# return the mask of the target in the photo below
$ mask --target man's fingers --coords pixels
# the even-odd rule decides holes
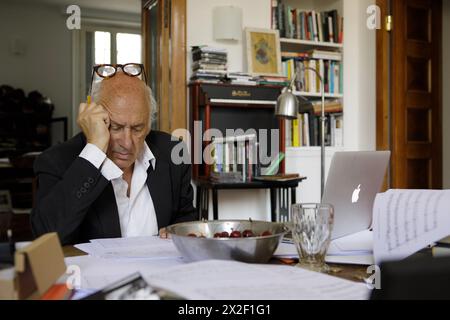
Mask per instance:
[[[83,113],[85,110],[87,106],[87,104],[85,103],[81,103],[79,107],[79,114]]]
[[[160,238],[165,239],[169,239],[170,237],[170,236],[166,229],[165,228],[161,228],[159,232]]]
[[[110,126],[110,119],[108,114],[105,114],[107,115],[103,117],[103,119],[108,129]]]

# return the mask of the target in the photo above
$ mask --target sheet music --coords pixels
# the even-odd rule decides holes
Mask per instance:
[[[153,287],[166,290],[187,299],[240,300],[265,300],[336,299],[365,299],[369,297],[370,291],[365,284],[353,282],[291,266],[271,265],[255,265],[232,261],[208,260],[174,267],[159,273],[149,275],[146,279]]]
[[[390,190],[387,192],[376,196],[373,212],[374,244],[374,249],[375,261],[378,263],[388,260],[399,260],[404,258],[449,235],[450,233],[450,190],[439,191],[431,190]]]

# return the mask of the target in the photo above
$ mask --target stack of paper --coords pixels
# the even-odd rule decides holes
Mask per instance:
[[[362,265],[371,265],[374,263],[373,254],[373,234],[369,229],[361,232],[337,239],[331,242],[325,260],[329,263],[355,264]],[[280,258],[298,258],[298,254],[295,246],[292,242],[290,243],[283,242],[279,246],[273,256]]]
[[[155,288],[160,288],[187,299],[238,300],[296,300],[325,299],[330,300],[337,299],[341,300],[348,299],[365,299],[369,297],[370,291],[365,284],[353,282],[295,267],[278,265],[255,265],[232,261],[209,260],[174,267],[145,277],[146,281]]]
[[[163,259],[180,257],[180,255],[170,239],[162,239],[157,236],[151,237],[118,238],[102,239],[98,239],[92,240],[88,243],[75,245],[75,247],[87,253],[92,256],[103,258],[122,259]]]
[[[106,259],[90,256],[79,256],[75,257],[69,257],[65,259],[69,275],[59,280],[62,282],[70,281],[77,289],[88,290],[92,289],[97,290],[102,289],[107,286],[132,274],[139,273],[143,276],[175,266],[186,263],[181,258],[165,259]]]
[[[178,252],[170,239],[162,239],[157,236],[153,237],[118,238],[106,239],[96,239],[86,243],[75,245],[75,247],[89,254],[89,256],[72,257],[65,259],[68,270],[79,270],[81,277],[79,285],[82,289],[101,289],[106,286],[131,274],[138,272],[144,275],[159,270],[185,263]]]

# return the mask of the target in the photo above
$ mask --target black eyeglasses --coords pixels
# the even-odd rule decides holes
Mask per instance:
[[[119,68],[122,69],[123,73],[129,76],[133,77],[137,77],[143,74],[144,76],[145,82],[147,85],[147,78],[145,70],[143,64],[133,63],[128,63],[126,64],[103,64],[95,65],[92,72],[91,81],[88,98],[88,104],[91,102],[92,86],[95,74],[102,78],[110,78],[116,75]]]

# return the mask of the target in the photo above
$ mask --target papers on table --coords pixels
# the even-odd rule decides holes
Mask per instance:
[[[151,237],[120,238],[102,239],[98,239],[92,240],[88,243],[75,245],[75,247],[93,256],[108,259],[158,259],[177,258],[181,256],[170,239],[162,239],[157,236]]]
[[[331,263],[353,264],[360,265],[370,265],[374,264],[373,253],[373,234],[369,229],[361,232],[337,239],[331,242],[328,251],[327,250],[326,262]],[[281,243],[273,256],[280,258],[298,258],[298,254],[295,245],[291,243]]]
[[[328,254],[333,255],[346,255],[350,252],[353,254],[358,254],[373,253],[373,232],[370,230],[365,230],[360,232],[349,235],[341,238],[335,239],[332,243],[333,245],[328,252]]]
[[[89,254],[89,256],[66,258],[66,264],[78,266],[82,275],[81,284],[81,289],[101,289],[110,284],[134,273],[138,272],[144,275],[154,271],[178,265],[184,262],[176,248],[170,239],[162,239],[157,236],[151,237],[120,238],[100,239],[96,239],[92,240],[88,243],[78,244],[75,247]]]
[[[82,290],[94,289],[98,290],[103,288],[110,284],[137,272],[144,276],[152,273],[185,263],[183,259],[179,258],[165,259],[115,259],[113,260],[90,256],[78,256],[76,257],[70,257],[65,259],[66,264],[70,270],[79,270],[81,276],[79,285]]]
[[[374,244],[374,251],[375,261],[378,263],[389,260],[399,260],[404,258],[449,235],[450,233],[450,190],[439,191],[427,190],[389,190],[388,192],[377,195],[374,205],[373,214]]]
[[[157,237],[141,237],[137,238],[98,239],[75,246],[91,255],[87,256],[72,257],[64,259],[69,270],[79,270],[80,278],[78,284],[82,294],[102,289],[110,284],[135,273],[140,273],[151,286],[171,293],[175,296],[190,299],[231,299],[235,300],[246,299],[256,300],[265,299],[272,300],[283,299],[366,299],[369,295],[369,289],[362,283],[355,283],[330,276],[305,270],[290,266],[248,264],[231,261],[218,261],[212,260],[192,263],[188,263],[180,256],[171,240],[161,239]]]
[[[254,300],[293,300],[326,299],[330,300],[337,299],[368,299],[370,291],[365,284],[353,282],[291,266],[269,265],[254,265],[231,261],[208,260],[174,267],[145,277],[147,282],[155,288],[160,288],[187,299]]]

